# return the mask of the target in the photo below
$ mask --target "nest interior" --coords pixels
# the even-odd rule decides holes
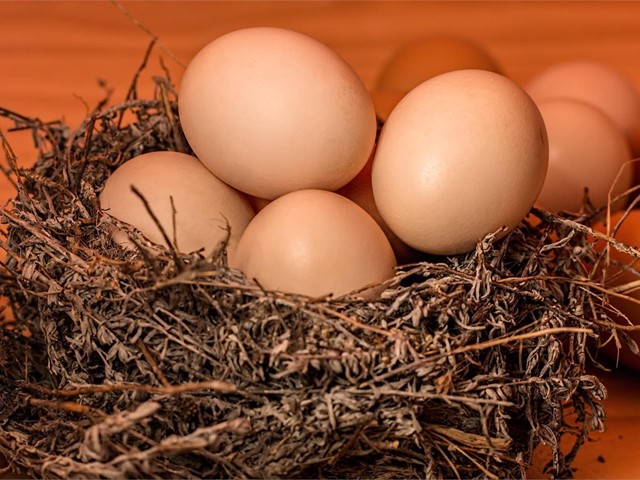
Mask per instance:
[[[378,301],[363,301],[354,296],[315,299],[266,291],[226,265],[224,246],[209,257],[159,247],[99,209],[97,195],[112,170],[136,155],[155,150],[190,151],[180,128],[175,93],[168,78],[155,78],[156,92],[152,99],[137,99],[135,81],[124,103],[99,105],[75,131],[60,122],[46,123],[2,109],[1,114],[32,133],[40,156],[33,168],[18,168],[6,137],[2,137],[10,177],[18,189],[15,198],[0,210],[6,259],[0,267],[0,293],[9,299],[11,316],[0,329],[0,450],[12,467],[40,477],[368,477],[372,478],[455,477],[506,478],[525,475],[534,448],[542,443],[551,446],[550,474],[569,476],[571,461],[592,430],[603,430],[605,389],[597,377],[587,372],[590,339],[612,328],[606,300],[590,266],[599,258],[582,218],[559,217],[540,210],[500,241],[490,234],[468,255],[438,258],[400,268]],[[127,230],[139,248],[133,252],[114,247],[107,232],[114,224]],[[560,449],[561,437],[571,437],[569,450]]]

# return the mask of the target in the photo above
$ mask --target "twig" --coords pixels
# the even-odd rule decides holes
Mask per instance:
[[[180,66],[184,69],[186,69],[186,65],[173,54],[164,44],[159,41],[158,37],[154,34],[127,10],[124,7],[120,1],[114,0],[110,0],[131,22],[148,35],[157,43],[161,50]]]
[[[562,333],[582,333],[593,334],[593,330],[585,328],[569,327],[561,327],[557,328],[552,328],[491,340],[476,344],[462,346],[448,352],[435,354],[424,359],[397,368],[379,376],[374,377],[374,381],[381,381],[410,370],[414,370],[443,357],[452,356],[470,351],[481,350],[511,343],[518,342],[523,340]]]
[[[172,256],[179,271],[184,271],[184,264],[180,257],[178,256],[176,248],[166,232],[160,221],[153,211],[149,203],[144,196],[135,185],[131,185],[131,191],[140,199],[143,204],[145,209],[152,219],[154,223],[160,232]]]
[[[559,216],[551,212],[545,211],[535,208],[531,210],[541,218],[552,223],[564,225],[569,227],[572,229],[606,242],[614,247],[621,252],[626,253],[635,258],[640,258],[640,250],[629,246],[607,235],[601,233],[585,225]]]
[[[143,355],[164,387],[171,388],[171,384],[159,368],[155,360],[142,340],[138,340],[137,344],[143,354]]]
[[[33,398],[29,398],[28,401],[31,405],[53,409],[63,410],[72,413],[76,413],[86,415],[93,415],[102,417],[106,416],[106,413],[98,409],[74,402],[56,402]]]
[[[230,383],[221,381],[211,380],[204,382],[191,382],[173,386],[163,386],[163,387],[139,384],[133,384],[127,383],[108,385],[91,385],[70,389],[51,389],[43,386],[26,384],[25,387],[38,392],[55,396],[68,397],[72,397],[89,394],[128,391],[136,391],[145,392],[150,394],[173,395],[204,390],[212,390],[221,393],[228,394],[242,392],[236,386]]]

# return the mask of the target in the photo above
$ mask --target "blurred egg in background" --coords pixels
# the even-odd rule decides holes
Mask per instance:
[[[424,81],[437,75],[455,70],[470,69],[478,69],[501,73],[502,69],[496,60],[481,46],[470,39],[458,36],[448,35],[429,36],[419,40],[409,42],[402,46],[383,67],[372,94],[378,117],[386,121],[391,111],[404,95]]]
[[[605,63],[586,60],[572,60],[554,64],[541,71],[528,82],[525,88],[536,102],[554,99],[568,99],[579,100],[598,108],[613,120],[616,125],[623,131],[629,141],[634,157],[640,153],[640,94],[635,86],[623,72]]]
[[[549,145],[549,165],[544,185],[537,202],[543,208],[554,211],[578,212],[582,209],[586,187],[589,199],[595,208],[607,206],[610,190],[612,198],[628,190],[632,184],[631,152],[625,136],[615,123],[600,110],[581,101],[560,98],[539,101],[538,105],[547,130]],[[620,200],[614,207],[621,208],[625,203]]]

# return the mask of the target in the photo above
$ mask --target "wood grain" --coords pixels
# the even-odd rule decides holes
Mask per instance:
[[[640,89],[640,2],[235,2],[126,2],[121,5],[159,38],[160,45],[147,71],[148,75],[160,73],[160,54],[178,85],[185,65],[202,46],[223,33],[243,27],[264,25],[290,28],[310,35],[329,45],[351,64],[369,89],[373,87],[377,76],[386,61],[401,44],[427,35],[443,33],[465,36],[481,43],[499,60],[510,77],[522,84],[547,65],[563,60],[580,57],[604,61],[625,72]],[[64,118],[72,126],[77,125],[105,93],[98,80],[105,80],[116,102],[123,99],[151,38],[112,2],[46,2],[0,1],[0,106],[44,120]],[[640,427],[639,399],[640,376],[622,372],[603,376],[611,394],[607,401],[608,431],[583,447],[576,465],[576,478],[640,478],[640,446],[636,433]],[[31,164],[35,156],[28,133],[9,133],[9,139],[23,165]],[[13,194],[7,183],[0,180],[0,202]],[[141,94],[150,94],[151,82],[142,80]],[[530,475],[542,476],[540,458]],[[0,120],[0,128],[5,132],[10,125]]]

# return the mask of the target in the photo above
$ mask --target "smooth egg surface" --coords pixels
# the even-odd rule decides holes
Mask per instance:
[[[131,189],[133,185],[140,191],[170,239],[180,251],[189,252],[204,249],[205,254],[211,253],[227,237],[227,221],[230,228],[228,250],[230,256],[242,233],[253,217],[254,211],[244,196],[214,176],[195,157],[177,152],[152,152],[133,158],[115,170],[107,180],[99,198],[101,207],[114,217],[137,228],[150,240],[158,244],[168,246],[160,230],[145,208],[143,202]],[[131,249],[132,245],[124,231],[113,231],[114,242]],[[173,210],[175,206],[175,229]]]
[[[569,99],[578,100],[598,108],[613,120],[616,125],[624,132],[636,157],[640,152],[640,95],[634,85],[623,73],[608,65],[588,60],[577,60],[555,64],[542,71],[528,82],[525,88],[536,102],[552,99]]]
[[[183,77],[179,95],[179,108],[181,123],[189,143],[200,160],[219,178],[245,193],[268,200],[296,190],[313,188],[335,190],[349,182],[364,166],[373,148],[376,131],[376,119],[372,101],[360,78],[340,56],[323,44],[303,34],[285,29],[258,27],[238,30],[219,37],[201,50],[191,61]]]
[[[423,252],[444,255],[460,254],[473,249],[484,236],[501,228],[512,229],[526,216],[539,194],[546,174],[548,158],[547,134],[539,110],[529,96],[512,81],[496,73],[479,70],[460,70],[439,75],[419,85],[400,101],[383,126],[373,162],[372,185],[375,202],[384,221],[402,241]]]
[[[633,167],[628,163],[631,159],[631,151],[625,136],[614,122],[598,109],[580,101],[558,99],[537,102],[548,133],[549,149],[549,164],[546,179],[538,201],[543,208],[554,211],[579,212],[582,208],[585,195],[585,188],[587,188],[590,202],[597,208],[605,206],[611,198],[626,191],[632,185]],[[611,207],[621,208],[625,202],[618,202]]]
[[[302,190],[287,194],[273,201],[257,214],[244,233],[239,243],[233,265],[250,278],[254,278],[266,289],[306,295],[315,297],[329,294],[342,295],[364,287],[384,281],[393,276],[396,263],[393,251],[385,235],[376,222],[360,207],[353,202],[335,193],[321,190]],[[363,291],[360,295],[367,298],[375,297],[380,291],[379,287]]]
[[[454,36],[441,35],[428,37],[403,45],[384,66],[372,94],[377,115],[383,120],[387,119],[391,111],[404,95],[423,82],[437,75],[452,71],[466,69],[478,69],[501,73],[502,69],[498,63],[482,46],[470,39]]]

